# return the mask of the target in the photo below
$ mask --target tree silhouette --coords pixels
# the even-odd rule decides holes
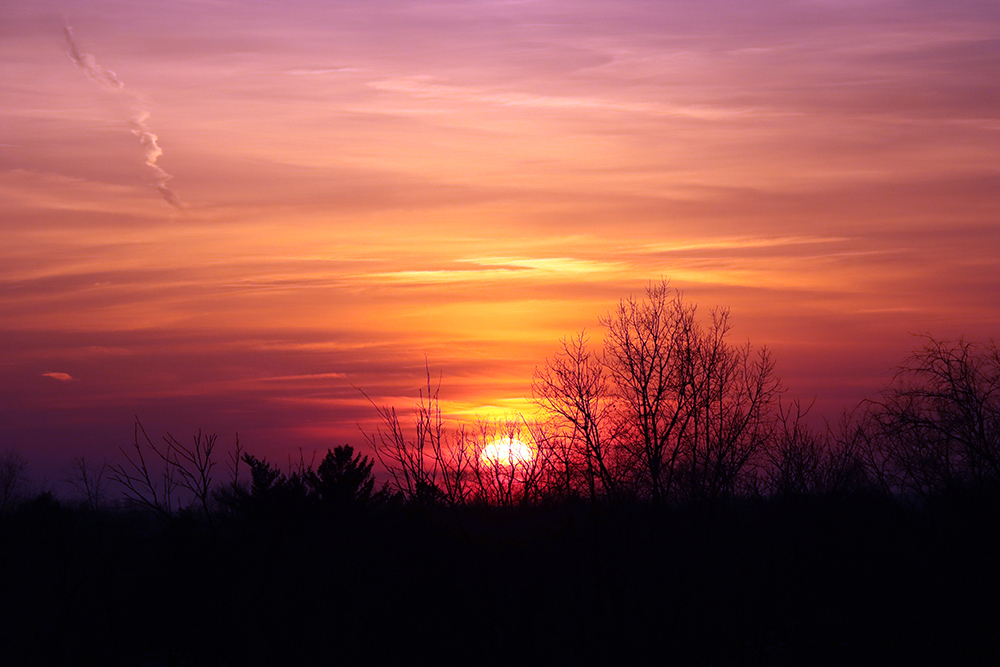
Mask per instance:
[[[182,443],[169,433],[163,436],[161,445],[155,445],[136,416],[133,442],[130,449],[120,448],[126,462],[109,466],[112,480],[119,484],[128,503],[151,511],[165,521],[169,521],[177,510],[195,507],[214,532],[214,502],[219,496],[213,471],[216,465],[215,452],[217,438],[216,434],[204,434],[199,430],[189,445]],[[230,452],[231,460],[232,486],[236,487],[238,480],[238,454],[242,451],[237,435],[235,453]],[[78,471],[77,478],[86,472],[86,465]]]
[[[613,500],[619,493],[621,471],[625,464],[617,459],[622,450],[615,447],[620,426],[607,369],[601,356],[589,349],[585,331],[562,340],[560,353],[546,360],[544,367],[536,370],[532,387],[533,400],[550,416],[551,428],[546,431],[547,440],[558,439],[563,447],[555,446],[563,471],[566,494],[573,493],[581,476],[586,494],[592,501],[605,496]]]
[[[287,475],[271,464],[248,453],[242,456],[250,471],[249,489],[235,484],[220,498],[227,504],[249,516],[306,515],[318,509],[328,516],[371,509],[388,500],[387,492],[375,490],[376,480],[372,472],[373,462],[369,457],[355,453],[350,444],[330,449],[315,471],[310,464]]]
[[[260,459],[249,453],[245,453],[242,460],[248,466],[250,473],[250,483],[248,488],[233,485],[231,498],[223,499],[236,510],[253,519],[276,518],[304,512],[309,505],[308,490],[305,481],[305,475],[293,473],[286,476],[277,466],[273,466],[264,459]]]
[[[376,480],[372,473],[373,461],[366,456],[359,454],[355,455],[354,450],[349,444],[329,450],[315,472],[309,471],[307,479],[310,489],[320,504],[332,510],[341,511],[350,508],[367,508],[385,499],[383,494],[374,492]]]
[[[685,302],[681,294],[664,281],[647,286],[644,298],[628,297],[600,320],[606,332],[601,355],[588,350],[584,333],[562,342],[562,350],[536,373],[533,388],[535,402],[552,416],[554,435],[569,443],[564,465],[577,468],[590,498],[602,493],[614,497],[630,486],[630,492],[659,503],[669,499],[713,501],[752,485],[752,472],[775,433],[777,399],[781,390],[768,349],[754,350],[749,343],[736,347],[727,342],[731,329],[728,310],[715,309],[705,325],[698,320],[696,306]]]
[[[27,460],[13,449],[8,449],[0,453],[0,516],[9,510],[22,499],[27,481],[26,473],[27,467]]]
[[[939,340],[925,334],[923,346],[912,353],[897,369],[892,383],[882,393],[881,399],[868,403],[863,431],[867,439],[870,467],[888,491],[907,494],[914,493],[925,498],[944,492],[965,487],[983,489],[1000,484],[1000,351],[995,343],[981,344],[959,339],[955,341]]]
[[[96,511],[104,506],[107,500],[107,494],[111,479],[105,477],[110,468],[106,461],[96,464],[87,460],[85,456],[81,456],[74,459],[68,482],[77,490],[80,495],[83,506],[92,511]]]
[[[773,439],[765,453],[766,466],[761,475],[760,490],[763,494],[777,496],[843,495],[872,488],[863,453],[863,442],[858,436],[858,428],[850,412],[843,414],[836,431],[828,426],[825,432],[817,433],[808,427],[805,418],[810,408],[803,408],[799,401],[793,401],[789,407],[779,406],[779,422]]]
[[[631,296],[620,301],[617,309],[600,319],[606,330],[605,361],[613,381],[615,394],[631,432],[625,443],[634,453],[641,467],[642,479],[651,500],[656,503],[666,499],[683,455],[681,440],[693,416],[696,398],[693,391],[696,338],[695,308],[684,302],[679,292],[672,289],[666,281],[647,286],[645,300]]]
[[[773,440],[777,399],[781,392],[781,384],[774,373],[774,361],[767,347],[754,352],[752,345],[732,346],[726,340],[731,330],[728,310],[714,310],[708,327],[695,326],[693,352],[686,352],[681,356],[691,367],[680,373],[690,379],[686,389],[692,396],[690,420],[680,434],[682,475],[679,486],[680,494],[688,499],[712,501],[738,493],[740,484],[751,484],[750,477],[746,474]]]
[[[440,379],[436,385],[432,384],[430,369],[426,368],[426,389],[420,390],[418,402],[414,409],[413,436],[408,436],[394,407],[375,404],[367,394],[361,393],[373,404],[382,424],[365,437],[377,459],[390,476],[393,491],[414,502],[433,505],[441,500],[451,505],[460,505],[468,499],[469,491],[468,482],[471,460],[464,444],[465,434],[461,429],[456,435],[454,443],[448,441],[440,406]]]

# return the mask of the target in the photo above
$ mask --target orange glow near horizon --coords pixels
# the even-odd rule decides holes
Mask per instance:
[[[42,0],[6,8],[2,33],[0,135],[0,448],[15,447],[54,479],[79,454],[114,459],[137,414],[152,431],[239,433],[247,448],[280,461],[302,448],[364,442],[357,427],[372,424],[371,400],[408,411],[432,370],[449,420],[468,425],[505,414],[531,414],[532,374],[567,336],[583,329],[600,345],[599,317],[650,282],[666,278],[706,315],[715,306],[731,308],[734,340],[771,348],[789,398],[816,399],[815,417],[831,419],[878,389],[922,331],[944,338],[995,339],[1000,315],[1000,111],[995,94],[1000,10],[971,1],[836,4],[816,1],[671,3],[381,1],[364,5],[214,3],[156,6],[138,2]],[[66,40],[63,20],[73,27],[76,55]]]

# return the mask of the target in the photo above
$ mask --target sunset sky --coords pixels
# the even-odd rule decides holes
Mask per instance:
[[[137,414],[150,432],[186,438],[200,428],[276,461],[347,442],[359,447],[375,413],[362,393],[407,411],[424,379],[425,361],[437,377],[449,416],[464,420],[526,409],[534,368],[555,352],[560,338],[584,328],[600,342],[599,316],[662,276],[706,313],[715,305],[731,308],[734,340],[771,348],[789,398],[816,399],[815,413],[830,418],[878,390],[921,333],[981,340],[1000,335],[1000,5],[991,1],[617,1],[561,0],[433,1],[90,0],[82,2],[0,0],[0,445],[25,455],[34,475],[56,485],[75,456],[116,459]]]

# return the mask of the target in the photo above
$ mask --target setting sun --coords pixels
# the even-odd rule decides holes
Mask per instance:
[[[532,447],[515,437],[501,437],[491,442],[484,447],[480,455],[480,460],[487,465],[496,466],[513,467],[518,465],[522,466],[530,464],[534,460],[535,452]]]

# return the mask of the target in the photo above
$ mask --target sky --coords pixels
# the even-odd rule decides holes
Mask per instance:
[[[117,462],[138,417],[155,438],[168,432],[181,439],[203,430],[276,462],[346,443],[361,448],[376,422],[371,401],[408,413],[430,371],[450,420],[529,413],[532,375],[565,337],[583,329],[599,344],[601,315],[663,277],[706,314],[715,306],[730,308],[734,342],[768,346],[789,399],[814,402],[812,417],[830,419],[878,391],[921,334],[986,341],[1000,332],[1000,4],[985,0],[591,1],[587,0],[405,1],[111,0],[0,2],[0,447],[22,453],[36,477],[57,486],[76,457]]]

